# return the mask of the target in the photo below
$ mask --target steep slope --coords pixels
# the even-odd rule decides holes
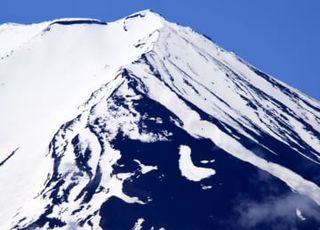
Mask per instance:
[[[320,103],[283,83],[265,74],[191,30],[166,21],[158,15],[149,11],[143,11],[112,23],[105,23],[91,19],[62,19],[30,26],[4,25],[0,26],[0,40],[9,44],[10,49],[0,47],[2,58],[0,62],[0,103],[2,110],[0,124],[2,131],[0,135],[0,208],[0,225],[5,229],[55,228],[68,229],[152,229],[270,229],[271,224],[276,228],[290,228],[307,229],[319,227],[320,183]],[[22,31],[26,35],[17,41],[9,39]]]
[[[92,20],[87,21],[78,19],[63,19],[31,26],[33,38],[14,51],[10,57],[2,60],[0,70],[1,79],[0,102],[2,110],[0,126],[2,131],[0,135],[1,151],[0,162],[7,158],[14,150],[19,149],[16,153],[19,157],[13,156],[6,164],[1,166],[0,180],[5,183],[12,178],[24,178],[9,186],[1,186],[2,197],[0,202],[1,206],[7,208],[0,211],[4,220],[11,220],[7,215],[13,215],[8,209],[16,210],[26,202],[41,189],[48,172],[52,166],[52,162],[46,160],[48,145],[58,127],[66,121],[71,119],[79,113],[78,107],[85,102],[92,92],[103,84],[111,80],[121,66],[130,63],[146,51],[152,41],[152,37],[143,48],[135,48],[134,44],[160,26],[160,18],[150,15],[148,22],[136,22],[128,32],[123,29],[126,19],[105,25]],[[2,44],[10,43],[11,36],[4,36]],[[4,30],[5,34],[13,30],[20,30],[21,25],[17,28]],[[143,23],[145,30],[140,29]],[[15,170],[18,165],[21,170]],[[17,191],[17,187],[23,189]]]

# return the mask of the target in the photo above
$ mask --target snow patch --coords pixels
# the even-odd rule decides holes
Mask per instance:
[[[179,156],[180,154],[179,163],[179,167],[182,175],[186,178],[191,181],[200,181],[216,174],[216,171],[212,169],[199,167],[195,166],[192,161],[191,154],[191,148],[185,145],[181,145],[180,147]]]
[[[142,174],[145,174],[154,170],[158,170],[158,167],[156,166],[149,166],[142,164],[139,160],[135,159],[134,161],[138,163]]]
[[[306,219],[302,214],[301,210],[300,209],[296,209],[296,214],[298,218],[302,221],[305,221]]]
[[[213,159],[211,160],[204,160],[200,161],[201,163],[206,164],[210,163],[214,163],[216,161]]]
[[[136,222],[133,228],[131,229],[134,230],[142,230],[142,226],[143,228],[142,224],[146,221],[142,218],[139,218]]]
[[[209,186],[201,185],[201,188],[204,190],[209,190],[213,188],[213,186]]]

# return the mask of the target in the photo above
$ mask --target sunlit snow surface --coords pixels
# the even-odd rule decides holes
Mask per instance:
[[[63,19],[30,25],[4,24],[0,26],[0,223],[0,229],[215,229],[276,229],[315,229],[320,227],[320,103],[249,65],[235,55],[220,48],[207,38],[187,28],[168,22],[154,12],[144,11],[114,22],[106,23],[92,19]]]
[[[200,181],[205,178],[212,176],[215,174],[215,170],[211,169],[198,167],[193,164],[191,155],[191,151],[189,147],[187,146],[182,145],[179,152],[180,156],[179,161],[179,166],[182,176],[183,176],[192,181]]]

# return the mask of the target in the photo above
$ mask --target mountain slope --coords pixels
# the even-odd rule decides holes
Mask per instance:
[[[158,15],[149,11],[143,11],[109,24],[91,19],[63,19],[28,26],[14,25],[1,25],[0,30],[0,39],[12,49],[0,47],[1,60],[0,65],[0,103],[2,110],[0,122],[3,131],[0,135],[0,208],[0,225],[5,229],[55,228],[68,229],[152,229],[240,229],[252,229],[289,228],[307,229],[319,227],[320,183],[320,103],[285,84],[263,73],[234,55],[222,49],[203,36],[191,30],[166,21]],[[25,36],[18,40],[9,39],[22,31]]]

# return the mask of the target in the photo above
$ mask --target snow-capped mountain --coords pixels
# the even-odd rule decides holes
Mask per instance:
[[[208,38],[189,29],[167,21],[157,14],[147,10],[110,23],[92,19],[61,19],[30,25],[0,24],[0,229],[215,229],[320,229],[320,103],[257,69],[230,52],[219,47]]]

